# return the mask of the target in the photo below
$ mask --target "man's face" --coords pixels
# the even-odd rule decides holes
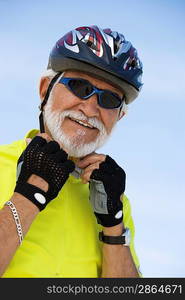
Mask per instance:
[[[97,95],[95,94],[86,100],[82,100],[75,95],[63,84],[57,83],[54,87],[46,105],[44,111],[46,130],[63,148],[70,156],[79,157],[84,156],[94,151],[105,143],[119,117],[119,109],[107,109],[100,107],[97,101]],[[121,97],[124,95],[116,88],[111,85],[84,73],[75,71],[66,71],[63,77],[82,78],[86,79],[98,88],[101,89],[106,89],[116,93]]]

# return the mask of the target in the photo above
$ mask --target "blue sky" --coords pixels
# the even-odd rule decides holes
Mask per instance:
[[[108,153],[124,168],[127,174],[127,184],[126,193],[132,203],[132,213],[135,221],[136,231],[135,247],[140,260],[143,277],[185,277],[185,266],[184,255],[185,251],[184,228],[185,195],[184,180],[185,160],[184,156],[185,140],[184,134],[185,106],[185,2],[180,0],[130,1],[121,0],[113,1],[80,1],[77,6],[77,1],[40,1],[10,1],[0,0],[0,6],[1,16],[0,21],[1,51],[0,60],[1,70],[0,79],[1,85],[0,110],[0,143],[4,144],[22,138],[29,129],[38,127],[38,107],[39,103],[38,90],[39,76],[46,67],[49,53],[54,44],[63,34],[76,27],[95,24],[103,28],[109,27],[124,34],[127,40],[130,40],[137,49],[144,66],[144,85],[140,95],[129,107],[128,115],[119,122],[110,140],[99,152]]]

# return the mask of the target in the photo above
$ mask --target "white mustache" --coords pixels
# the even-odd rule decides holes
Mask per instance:
[[[100,121],[95,117],[87,117],[81,112],[79,112],[71,110],[66,110],[60,114],[61,118],[64,119],[66,117],[68,117],[79,120],[80,121],[85,121],[92,126],[96,128],[101,132],[103,132],[107,133],[105,127],[101,121]]]

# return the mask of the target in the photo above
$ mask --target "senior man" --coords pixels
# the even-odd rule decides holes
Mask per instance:
[[[102,29],[96,26],[85,26],[74,29],[59,39],[50,54],[48,66],[40,81],[40,130],[31,130],[24,138],[11,144],[0,147],[0,258],[0,275],[4,277],[139,277],[139,263],[134,248],[134,228],[129,201],[124,194],[126,178],[125,171],[108,155],[94,152],[107,141],[116,123],[124,116],[127,105],[137,97],[141,88],[142,66],[135,49],[130,42],[125,39],[123,35],[110,29]]]

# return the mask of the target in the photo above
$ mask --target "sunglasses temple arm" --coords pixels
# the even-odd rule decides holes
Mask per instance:
[[[125,97],[123,97],[123,102],[120,108],[119,109],[119,113],[118,117],[119,119],[123,111],[125,99]]]

